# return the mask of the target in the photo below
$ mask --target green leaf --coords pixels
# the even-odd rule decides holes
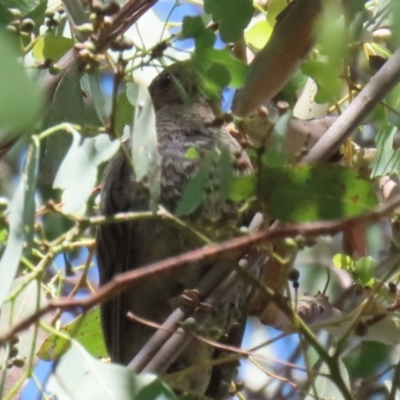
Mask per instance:
[[[354,262],[354,278],[356,282],[363,287],[369,286],[371,288],[374,283],[374,278],[375,262],[373,258],[369,256],[363,257],[359,260]]]
[[[1,3],[0,4],[0,27],[4,27],[5,28],[12,20],[12,15],[9,11],[7,7]]]
[[[334,380],[330,376],[330,371],[327,365],[324,362],[319,369],[318,373],[316,377],[313,381],[313,387],[315,391],[309,389],[310,394],[301,397],[302,399],[307,400],[315,400],[315,393],[317,394],[318,398],[322,399],[343,399],[342,393],[336,384]],[[341,359],[338,359],[338,373],[340,373],[341,378],[350,392],[350,378],[347,370],[344,364]]]
[[[57,173],[53,186],[62,190],[63,212],[70,214],[81,215],[85,212],[87,200],[91,194],[97,179],[98,167],[103,162],[108,160],[115,154],[119,147],[120,143],[118,140],[111,141],[108,135],[104,134],[99,135],[93,138],[83,138],[77,131],[72,132],[73,142],[67,154],[63,160]]]
[[[26,128],[34,123],[43,103],[42,94],[40,89],[27,75],[22,65],[18,60],[18,54],[11,45],[12,41],[10,36],[0,30],[0,72],[0,129],[0,145],[6,144],[17,137],[19,133],[11,132],[6,132],[6,130],[17,130]]]
[[[62,78],[53,96],[49,114],[49,119],[46,126],[51,126],[63,122],[67,122],[79,124],[83,124],[85,121],[84,105],[82,95],[82,91],[79,79],[79,74],[75,66],[69,70]],[[64,106],[68,103],[68,107]]]
[[[354,268],[354,260],[349,256],[348,255],[339,253],[340,254],[336,254],[333,258],[332,261],[335,266],[336,267],[347,271],[352,272]]]
[[[185,158],[190,159],[197,159],[199,158],[199,154],[196,148],[192,147],[189,147],[185,154]]]
[[[22,16],[24,16],[33,10],[39,5],[44,2],[41,0],[2,0],[2,5],[7,8],[16,8],[21,12]]]
[[[248,44],[254,48],[258,50],[262,49],[268,41],[272,33],[272,27],[266,19],[262,19],[250,27],[245,33],[245,39]]]
[[[333,258],[333,264],[338,268],[345,270],[350,273],[355,282],[359,285],[363,287],[367,286],[372,287],[375,281],[374,276],[375,262],[371,256],[363,257],[359,260],[355,261],[349,256],[344,254],[336,254]]]
[[[315,166],[305,165],[276,168],[264,168],[260,173],[259,192],[260,200],[265,202],[271,218],[275,218],[283,221],[300,222],[335,219],[353,216],[369,210],[377,204],[376,194],[370,183],[360,178],[354,170],[336,165],[319,165]]]
[[[286,8],[287,4],[288,3],[284,0],[272,0],[268,3],[268,7],[267,20],[269,24],[272,28],[276,25],[278,15]]]
[[[40,308],[46,306],[47,302],[46,296],[39,280],[35,279],[34,274],[28,274],[13,280],[9,296],[10,300],[4,303],[0,311],[0,334],[2,335],[21,321],[31,316]],[[46,331],[39,329],[36,333],[36,328],[35,324],[31,324],[22,331],[18,333],[18,343],[13,346],[18,352],[17,357],[25,361],[24,368],[13,366],[6,369],[6,377],[4,393],[9,393],[9,390],[21,379],[26,378],[26,370],[28,364],[31,360],[33,369],[40,359],[35,356],[37,350],[46,336]],[[50,324],[50,315],[40,317],[42,322]],[[0,361],[3,365],[5,352],[4,349],[0,354]]]
[[[82,96],[82,91],[79,79],[79,75],[76,67],[73,67],[61,78],[53,97],[49,112],[49,116],[46,122],[45,127],[53,126],[63,122],[68,122],[81,125],[85,123],[85,111]],[[67,154],[72,142],[71,136],[67,132],[63,131],[56,135],[52,135],[45,140],[45,150],[41,168],[41,182],[51,185],[60,166],[61,162]]]
[[[400,2],[396,1],[390,1],[389,7],[391,11],[391,18],[392,20],[391,29],[396,46],[400,46]]]
[[[302,72],[311,77],[317,83],[318,91],[314,100],[318,103],[324,103],[336,100],[339,96],[342,85],[340,77],[343,70],[343,61],[346,57],[347,53],[346,22],[342,12],[341,5],[336,2],[327,2],[325,6],[323,15],[318,22],[317,28],[319,51],[322,56],[316,61],[307,61],[301,65]]]
[[[124,128],[131,125],[134,117],[134,107],[129,101],[126,94],[126,91],[122,91],[118,96],[117,102],[117,106],[115,116],[115,129],[120,137],[122,136]]]
[[[85,13],[85,10],[83,4],[78,0],[69,0],[64,3],[65,10],[68,15],[68,18],[73,26],[78,26],[83,24],[89,21],[88,17]],[[81,34],[76,32],[76,34],[78,38],[82,35]]]
[[[184,16],[181,35],[182,40],[183,39],[191,38],[195,39],[196,49],[203,48],[212,48],[214,44],[216,39],[216,35],[210,30],[206,28],[202,19],[200,16],[193,17],[189,16]]]
[[[253,5],[251,0],[204,0],[204,9],[206,13],[211,14],[214,21],[219,23],[219,31],[221,38],[224,42],[233,42],[243,37],[243,32],[251,20],[254,10]]]
[[[71,322],[61,328],[61,332],[65,332],[71,337],[84,346],[87,351],[93,356],[99,358],[103,358],[107,357],[107,352],[105,346],[100,323],[100,316],[99,309],[97,308],[87,313],[79,316]],[[44,342],[37,354],[43,360],[47,361],[59,359],[68,349],[70,345],[70,341],[64,337],[56,334],[51,334]]]
[[[332,65],[326,62],[316,61],[304,61],[301,67],[301,71],[306,75],[312,78],[316,83],[318,87],[318,91],[314,98],[315,102],[320,104],[329,102],[335,100],[339,96],[341,88],[341,81],[339,78],[338,72],[332,68]]]
[[[252,197],[256,195],[256,191],[257,180],[256,176],[252,174],[253,175],[241,176],[234,176],[232,179],[230,199],[236,202],[241,202],[247,200]]]
[[[375,372],[378,366],[387,362],[387,358],[390,352],[390,347],[378,342],[364,341],[361,348],[357,346],[346,356],[344,360],[351,376],[355,378],[369,379]],[[398,332],[398,327],[393,330]],[[360,351],[362,351],[362,357],[360,357]]]
[[[268,148],[263,152],[261,160],[264,166],[269,167],[279,167],[284,165],[286,160],[285,161],[285,156],[282,152],[277,150],[277,149],[272,148]]]
[[[347,30],[345,16],[344,18],[342,7],[339,3],[333,2],[327,2],[324,11],[322,18],[318,22],[317,30],[318,36],[318,44],[320,48],[320,53],[328,57],[328,61],[336,71],[336,73],[340,73],[340,69],[343,65],[343,61],[347,54],[347,40],[346,36]]]
[[[206,75],[209,81],[213,82],[217,87],[221,89],[225,88],[229,84],[231,80],[229,72],[225,66],[219,63],[215,63],[211,65],[211,67],[207,69]]]
[[[215,64],[223,65],[230,74],[230,79],[229,86],[236,88],[243,86],[248,68],[246,64],[231,55],[228,49],[219,50],[210,48],[208,49],[202,48],[196,50],[192,56],[192,60],[195,66],[204,71],[208,70]]]
[[[346,5],[347,8],[350,13],[355,13],[353,14],[360,12],[364,10],[365,4],[368,0],[350,0]]]
[[[211,154],[204,160],[203,164],[197,173],[192,177],[184,188],[180,202],[179,202],[175,211],[175,215],[179,217],[187,215],[194,211],[202,202],[204,198],[205,193],[205,189],[208,181],[209,170],[211,165],[212,159]]]
[[[374,178],[382,176],[391,175],[394,173],[399,173],[400,169],[400,149],[394,150],[393,147],[393,139],[399,128],[394,127],[389,124],[385,124],[379,131],[375,140],[377,147],[377,152],[371,164],[371,178]]]
[[[35,4],[33,9],[26,13],[23,13],[23,18],[28,18],[32,19],[35,23],[35,28],[33,32],[38,36],[39,36],[40,32],[40,28],[41,26],[44,22],[45,17],[45,13],[47,6],[47,0],[38,0],[40,1],[35,1]]]
[[[93,124],[96,126],[104,126],[105,122],[109,120],[109,111],[106,106],[106,102],[104,97],[103,92],[100,86],[100,73],[97,71],[89,74],[84,74],[81,79],[81,84],[84,91],[86,95],[91,101],[86,101],[85,119],[85,123],[89,125]]]
[[[44,59],[50,59],[55,62],[59,60],[64,54],[74,46],[74,42],[72,39],[60,36],[47,35],[38,39],[33,48],[32,53],[34,57],[37,61],[41,61]]]
[[[49,379],[46,389],[55,394],[59,400],[83,399],[88,400],[166,400],[177,400],[172,391],[153,374],[135,375],[131,370],[119,365],[102,363],[94,358],[76,341],[72,340],[70,350],[61,358]]]
[[[8,238],[8,232],[7,228],[3,226],[3,223],[1,223],[0,228],[0,244],[3,246],[0,246],[0,249],[2,249],[2,247],[6,245]]]
[[[160,157],[158,151],[158,145],[155,121],[155,114],[151,99],[147,89],[144,85],[136,83],[128,83],[126,91],[127,97],[131,104],[135,106],[133,127],[131,137],[131,151],[134,170],[137,180],[141,181],[147,176],[147,184],[149,188],[151,197],[151,209],[156,209],[160,193]]]
[[[20,181],[14,194],[10,207],[9,222],[10,220],[10,228],[8,237],[7,246],[0,261],[0,304],[2,304],[9,291],[16,274],[18,268],[25,244],[29,244],[32,240],[34,220],[35,205],[34,198],[39,159],[39,140],[34,136],[30,145],[25,163],[24,169],[20,177]]]

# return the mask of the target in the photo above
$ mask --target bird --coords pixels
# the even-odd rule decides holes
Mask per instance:
[[[245,219],[239,211],[239,205],[221,195],[218,168],[218,159],[224,151],[229,153],[233,175],[250,175],[254,170],[246,152],[224,127],[216,123],[221,95],[208,91],[207,82],[192,62],[186,61],[173,64],[163,70],[150,84],[149,91],[155,112],[158,147],[161,163],[159,204],[173,214],[182,198],[186,186],[205,165],[205,160],[210,160],[202,203],[194,210],[182,218],[184,222],[215,241],[221,241],[237,235]],[[140,317],[161,325],[175,308],[180,306],[180,296],[187,290],[195,289],[201,278],[210,268],[217,267],[215,263],[210,262],[175,272],[161,278],[152,276],[136,285],[118,297],[101,305],[101,321],[107,349],[112,361],[126,366],[154,333],[153,328],[127,318],[128,311]],[[100,285],[104,285],[117,275],[203,246],[198,238],[163,220],[155,219],[134,221],[99,226],[96,235]],[[122,152],[118,152],[111,160],[105,171],[101,186],[100,213],[105,216],[131,211],[148,211],[150,206],[150,194],[144,182],[138,182],[131,166]],[[221,367],[206,366],[201,370],[168,383],[181,398],[226,398],[229,381],[222,384],[223,376]],[[217,327],[221,333],[216,340],[240,346],[244,330],[249,287],[242,286],[228,305],[211,316],[209,326]],[[168,368],[167,373],[176,372],[216,357],[217,350],[210,346],[195,342]],[[187,156],[190,149],[195,149],[196,157]],[[129,150],[131,143],[125,144]]]

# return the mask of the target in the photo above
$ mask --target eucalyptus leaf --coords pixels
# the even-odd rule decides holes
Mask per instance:
[[[108,160],[115,154],[119,147],[120,143],[118,140],[111,141],[108,135],[104,134],[99,135],[93,138],[84,138],[76,131],[72,131],[73,142],[67,154],[62,162],[55,178],[53,186],[62,190],[63,212],[68,214],[83,215],[86,209],[86,203],[93,190],[97,177],[99,165]]]
[[[257,180],[256,176],[252,174],[253,175],[241,176],[237,176],[233,177],[231,186],[231,190],[230,199],[237,202],[245,201],[252,197],[256,195],[257,189],[256,190]]]
[[[394,173],[399,173],[400,169],[400,149],[393,150],[393,141],[395,136],[398,131],[398,128],[389,124],[385,124],[379,131],[375,139],[377,147],[377,152],[371,164],[371,178],[373,178],[392,175]]]
[[[196,49],[203,48],[212,48],[216,40],[216,36],[211,30],[207,29],[201,17],[199,16],[191,17],[193,16],[185,16],[183,20],[181,36],[182,39],[191,38],[195,39]]]
[[[335,254],[335,255],[332,260],[333,263],[335,267],[345,270],[349,272],[353,272],[354,266],[354,261],[350,256],[345,254],[339,253],[340,254]]]
[[[233,42],[240,39],[243,35],[243,32],[249,23],[254,12],[253,4],[251,0],[204,0],[204,6],[205,12],[211,14],[215,22],[219,22],[219,31],[221,38],[224,42]]]
[[[26,73],[22,65],[18,60],[18,54],[11,44],[13,43],[12,38],[4,32],[0,30],[0,72],[0,146],[4,145],[18,137],[18,130],[27,128],[34,123],[37,116],[43,104],[42,91]]]
[[[146,176],[151,198],[151,208],[156,209],[160,193],[160,175],[161,171],[160,162],[161,164],[158,148],[157,134],[155,120],[155,114],[151,99],[148,90],[143,84],[135,83],[128,83],[126,91],[127,97],[131,104],[135,106],[133,126],[131,137],[131,149],[133,165],[137,181],[142,181]]]
[[[46,126],[52,126],[58,123],[67,122],[81,124],[85,121],[84,105],[82,95],[82,91],[79,79],[79,72],[75,66],[70,68],[68,72],[64,74],[57,87],[52,99],[50,108],[48,121]],[[68,107],[64,106],[68,103]]]
[[[375,262],[373,258],[369,256],[363,257],[358,260],[354,262],[354,278],[357,283],[363,287],[367,286],[371,288],[374,283]]]
[[[211,48],[200,48],[195,51],[192,56],[192,60],[196,66],[200,67],[204,70],[207,70],[212,67],[213,64],[220,64],[224,66],[229,73],[230,77],[229,86],[236,88],[241,87],[245,81],[248,68],[246,64],[231,55],[228,49],[219,50]]]
[[[337,165],[320,165],[314,166],[304,165],[273,168],[264,168],[260,173],[259,192],[260,200],[266,204],[270,217],[284,221],[299,222],[326,220],[341,218],[357,215],[368,210],[377,205],[377,197],[371,183],[360,178],[355,170]]]
[[[24,169],[10,205],[9,223],[10,227],[6,248],[0,261],[0,304],[2,304],[10,289],[12,283],[16,275],[25,244],[29,244],[32,239],[33,231],[35,206],[34,197],[36,186],[36,180],[38,169],[40,144],[37,137],[33,136],[28,151],[25,163]]]
[[[207,79],[215,84],[216,84],[219,89],[222,89],[229,85],[229,84],[231,80],[230,74],[227,68],[222,64],[218,63],[215,63],[211,65],[211,66],[206,72]]]
[[[32,19],[35,23],[35,27],[33,31],[36,35],[40,35],[40,26],[44,23],[45,17],[45,13],[47,6],[48,1],[46,0],[40,0],[38,1],[36,0],[32,3],[34,4],[34,8],[29,10],[30,11],[26,13],[22,13],[24,18]]]
[[[9,11],[7,7],[1,3],[0,4],[0,27],[6,27],[12,20],[12,15]]]
[[[102,357],[103,358],[107,357],[107,353],[104,342],[100,321],[100,316],[99,309],[95,308],[87,313],[79,316],[71,322],[61,328],[61,332],[66,333],[84,346],[87,351],[92,355],[98,358]],[[38,352],[38,356],[43,360],[47,361],[59,359],[68,349],[71,341],[61,335],[51,334],[43,343]]]
[[[362,348],[363,353],[361,358],[358,351],[352,352],[345,357],[344,360],[348,369],[350,376],[356,376],[361,379],[369,379],[376,369],[377,367],[381,369],[388,357],[393,356],[391,347],[376,341],[368,341],[363,343]]]
[[[126,94],[126,91],[122,91],[118,96],[115,117],[115,123],[114,127],[118,135],[122,137],[125,126],[130,126],[134,119],[134,107],[129,101]]]
[[[24,15],[25,15],[36,8],[39,4],[43,3],[43,1],[39,0],[2,0],[2,5],[7,8],[15,8],[19,10],[23,16]]]
[[[9,295],[13,295],[12,300],[4,303],[0,311],[0,334],[2,335],[17,323],[35,313],[37,309],[46,305],[47,301],[46,296],[38,280],[34,278],[31,273],[13,280]],[[18,352],[17,357],[27,365],[31,360],[33,354],[33,367],[39,362],[39,358],[35,357],[36,351],[47,334],[42,329],[35,333],[36,328],[33,324],[23,331],[18,333],[18,343],[14,346]],[[11,388],[25,375],[26,369],[14,365],[7,369],[4,392],[8,393]],[[0,348],[0,363],[4,363],[5,347]],[[43,322],[50,323],[50,314],[41,318]]]
[[[324,362],[320,368],[318,374],[313,381],[313,385],[319,398],[329,399],[339,399],[343,398],[342,393],[340,389],[329,376],[330,372],[328,367]],[[346,367],[343,362],[339,359],[338,361],[340,374],[345,384],[350,391],[350,379]],[[308,394],[300,397],[301,399],[308,400],[314,400],[316,397],[312,394]]]
[[[96,114],[97,121],[93,120],[93,122],[97,123],[102,126],[108,120],[109,116],[108,112],[107,112],[105,99],[100,85],[100,75],[98,71],[89,74],[85,74],[81,79],[81,84],[84,89],[86,94],[90,98],[92,107],[91,108]],[[88,123],[87,119],[90,116],[86,115],[86,123]],[[85,104],[87,109],[89,109],[88,104]]]
[[[190,159],[197,159],[199,158],[199,154],[196,148],[194,147],[189,147],[185,154],[185,158]]]
[[[64,2],[64,7],[65,7],[68,14],[69,19],[74,23],[72,24],[78,26],[88,21],[88,18],[86,14],[85,15],[85,10],[82,3],[78,0],[69,0]],[[80,32],[76,32],[77,37],[81,39],[81,34]]]
[[[34,46],[32,50],[32,54],[37,61],[41,61],[45,59],[50,59],[55,62],[59,60],[64,54],[74,46],[74,42],[72,39],[60,36],[45,35],[41,37],[36,41]]]
[[[400,344],[400,319],[398,315],[393,313],[381,320],[373,324],[368,324],[372,321],[368,316],[359,320],[363,323],[365,327],[367,327],[360,337],[358,335],[358,339],[366,342],[371,341],[382,343],[389,346],[394,346]],[[332,324],[326,323],[324,329],[334,337],[339,339],[348,334],[348,332],[354,329],[354,318],[346,318],[339,320],[333,320]]]
[[[131,370],[119,365],[108,363],[103,363],[95,359],[81,345],[72,339],[70,350],[61,358],[49,379],[46,389],[55,394],[59,400],[73,400],[77,399],[94,400],[172,400],[176,399],[172,391],[155,376],[150,374],[140,375],[135,375]]]
[[[365,3],[369,0],[350,0],[347,5],[346,5],[349,11],[349,12],[354,13],[362,12],[365,6]]]
[[[339,79],[338,70],[335,70],[331,64],[327,62],[317,61],[305,61],[301,67],[301,71],[306,75],[312,78],[316,82],[318,89],[318,91],[314,98],[316,103],[321,104],[332,101],[339,95],[341,88],[341,80]]]
[[[49,111],[49,115],[44,127],[50,127],[63,122],[68,122],[80,125],[85,122],[85,111],[78,71],[76,67],[74,67],[64,74],[59,83],[53,96]],[[52,184],[60,165],[72,143],[71,135],[64,131],[50,136],[45,141],[45,151],[41,167],[40,179],[42,183],[48,184]]]
[[[391,10],[391,15],[393,19],[392,23],[392,27],[393,37],[395,41],[397,46],[400,44],[400,3],[397,1],[390,1],[390,5],[389,6]]]
[[[192,177],[184,188],[181,200],[179,202],[175,211],[175,214],[179,217],[187,215],[194,211],[199,205],[203,202],[205,194],[205,189],[208,181],[209,171],[212,161],[211,155],[204,160],[203,164],[197,173]]]
[[[317,27],[318,43],[322,56],[316,61],[307,61],[301,65],[302,72],[311,77],[318,84],[318,92],[315,97],[315,101],[320,104],[335,100],[339,97],[342,86],[342,82],[340,78],[343,70],[343,61],[346,56],[347,50],[345,17],[342,14],[341,6],[335,2],[327,2],[322,16],[318,22]]]
[[[284,10],[288,3],[284,0],[271,0],[268,5],[267,21],[271,27],[274,27],[277,22],[277,18],[282,11]]]
[[[266,19],[261,19],[263,20],[258,21],[248,29],[246,30],[245,35],[245,39],[248,44],[254,48],[258,50],[264,47],[268,41],[272,33],[272,27]]]

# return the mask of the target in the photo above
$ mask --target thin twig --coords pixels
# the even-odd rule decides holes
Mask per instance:
[[[365,119],[373,110],[394,87],[400,80],[400,49],[398,49],[372,78],[369,82],[330,127],[305,157],[302,162],[309,163],[321,162],[328,160],[340,147],[346,140],[362,123]]]
[[[354,223],[361,223],[366,226],[374,224],[397,208],[400,204],[400,196],[397,196],[372,210],[357,216],[330,221],[322,221],[303,224],[289,224],[273,230],[264,230],[246,235],[218,244],[214,244],[154,263],[119,275],[102,287],[94,294],[85,298],[77,298],[71,299],[64,297],[50,301],[48,305],[21,321],[0,337],[0,346],[6,344],[19,332],[25,329],[44,315],[58,308],[65,310],[87,310],[96,305],[104,302],[115,297],[132,286],[134,282],[144,279],[148,279],[152,276],[163,276],[174,270],[183,269],[202,262],[209,261],[228,255],[232,257],[239,257],[250,247],[262,242],[272,242],[287,237],[294,237],[298,235],[311,236],[333,234],[346,229]],[[84,243],[80,245],[88,245]]]

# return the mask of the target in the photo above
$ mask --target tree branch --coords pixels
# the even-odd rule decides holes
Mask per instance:
[[[371,79],[369,83],[364,87],[358,95],[335,121],[311,150],[303,160],[304,163],[313,163],[326,161],[336,152],[345,141],[383,99],[394,87],[400,80],[400,49],[398,49],[375,75]]]
[[[357,216],[330,221],[321,221],[302,224],[287,224],[275,229],[263,230],[255,233],[251,233],[219,244],[213,244],[173,257],[119,275],[102,287],[93,295],[83,298],[72,298],[64,297],[50,301],[48,305],[21,321],[8,331],[0,336],[0,347],[8,342],[19,332],[25,329],[44,315],[58,308],[65,310],[77,310],[86,311],[96,305],[113,298],[130,288],[134,282],[149,278],[153,275],[164,276],[173,270],[183,269],[202,262],[208,262],[228,256],[240,258],[250,247],[260,243],[273,242],[288,237],[294,237],[298,235],[308,236],[331,235],[347,228],[355,223],[367,226],[374,224],[400,206],[400,196],[396,196],[385,203],[376,207],[372,210]]]

